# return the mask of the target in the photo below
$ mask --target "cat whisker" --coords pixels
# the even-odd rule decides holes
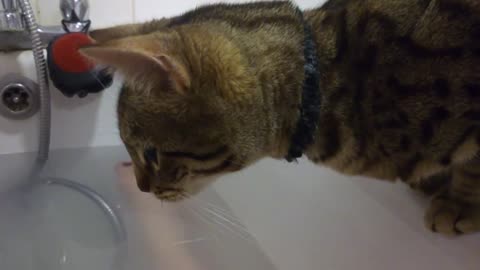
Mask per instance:
[[[190,244],[193,244],[199,242],[204,241],[207,239],[205,238],[195,238],[197,239],[188,240],[178,241],[173,243],[173,246],[182,246]]]
[[[231,217],[236,219],[236,217],[228,212],[229,211],[225,209],[215,205],[211,203],[205,202],[203,203],[205,203],[211,208],[216,210],[217,211],[221,212],[223,214]]]
[[[238,218],[231,214],[230,214],[228,210],[218,206],[194,196],[190,195],[189,196],[188,198],[195,201],[204,206],[206,206],[211,209],[224,215],[234,220],[238,220]]]
[[[204,216],[199,212],[194,209],[194,208],[182,205],[180,206],[185,209],[191,213],[195,216],[206,225],[207,225],[207,227],[212,233],[214,238],[217,239],[216,236],[216,232],[219,232],[223,234],[225,232],[222,230],[216,230],[212,229],[213,226],[213,228],[217,227],[217,224],[210,221]]]
[[[190,194],[187,192],[183,190],[181,190],[180,192],[179,190],[180,197],[183,199],[187,200],[191,198],[192,198]]]
[[[210,226],[212,226],[221,233],[223,234],[225,233],[239,237],[244,240],[249,241],[249,238],[240,232],[235,229],[237,228],[233,228],[215,218],[210,215],[204,215],[207,213],[198,208],[195,211],[195,207],[188,207],[187,209],[189,210],[201,220],[206,224]]]
[[[91,70],[89,71],[93,78],[105,89],[109,88],[99,79],[99,78],[96,73]]]
[[[251,235],[244,226],[239,223],[238,221],[236,222],[230,218],[204,206],[201,208],[197,208],[198,212],[197,214],[209,220],[210,224],[214,224],[226,230],[233,235],[240,237],[244,240],[249,242],[253,241],[253,237]],[[196,206],[192,204],[190,209],[194,210],[192,209]],[[203,213],[203,215],[200,214]]]
[[[210,217],[215,223],[224,228],[232,234],[230,235],[236,236],[248,242],[252,242],[253,240],[251,236],[246,232],[244,230],[240,230],[238,227],[230,225],[232,223],[225,223],[221,220],[226,220],[223,218],[219,218],[221,219],[215,218],[218,215],[214,215]]]
[[[248,231],[245,226],[244,226],[237,221],[233,220],[230,218],[224,215],[213,210],[208,208],[204,208],[204,210],[205,210],[215,217],[231,225],[231,227],[236,229],[244,234],[248,237],[250,237],[250,235]]]

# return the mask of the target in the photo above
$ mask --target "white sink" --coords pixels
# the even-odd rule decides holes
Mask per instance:
[[[71,270],[110,270],[115,262],[114,269],[169,270],[384,270],[426,269],[447,270],[455,269],[477,270],[480,263],[480,234],[450,239],[430,232],[423,227],[423,212],[429,202],[400,183],[394,184],[366,179],[346,177],[303,161],[296,165],[267,159],[244,171],[226,177],[194,200],[183,204],[163,205],[150,195],[141,193],[133,186],[128,193],[120,184],[114,168],[117,162],[129,159],[122,147],[104,147],[90,149],[54,151],[46,170],[48,176],[70,179],[89,187],[102,196],[118,214],[125,227],[126,241],[119,241],[111,219],[96,203],[80,193],[61,186],[43,186],[28,195],[4,191],[21,182],[22,168],[33,160],[30,154],[0,156],[0,238],[0,270]]]
[[[15,192],[15,195],[2,198],[2,206],[0,206],[0,213],[2,222],[0,226],[0,269],[23,269],[27,270],[48,269],[52,270],[63,269],[84,269],[88,265],[95,269],[111,269],[110,265],[115,262],[119,242],[112,227],[111,217],[106,215],[104,211],[91,199],[75,190],[58,185],[49,185],[45,184],[33,189],[23,192]]]
[[[18,162],[32,162],[34,154],[10,155],[0,155],[0,162],[4,175],[19,177],[18,182],[27,187],[19,190],[13,181],[3,181],[0,177],[0,193],[0,270],[67,270],[74,269],[111,270],[134,269],[151,270],[237,270],[251,269],[274,270],[274,266],[214,190],[208,190],[195,199],[195,204],[189,202],[176,205],[163,204],[151,197],[148,208],[134,206],[130,197],[119,187],[114,168],[117,162],[128,159],[125,151],[120,147],[105,147],[101,148],[53,151],[44,174],[51,177],[68,179],[51,183],[53,178],[33,188],[21,180],[25,175]],[[114,214],[110,213],[90,195],[92,190],[108,202]],[[83,192],[69,186],[70,180],[85,187],[90,187],[91,191]],[[200,200],[204,207],[197,205]],[[120,220],[115,220],[115,212]]]

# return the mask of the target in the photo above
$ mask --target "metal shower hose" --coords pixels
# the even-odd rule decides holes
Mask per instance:
[[[49,88],[47,72],[47,66],[44,54],[44,48],[40,37],[39,30],[32,7],[29,0],[17,0],[20,6],[32,41],[32,47],[36,69],[36,73],[40,91],[40,126],[39,143],[37,161],[33,169],[31,180],[38,177],[48,159],[50,144],[51,116],[51,109]],[[112,207],[107,203],[103,197],[92,189],[84,185],[69,180],[58,178],[48,178],[44,179],[48,185],[55,185],[64,187],[80,193],[95,203],[105,214],[109,219],[114,229],[115,237],[115,241],[120,244],[126,241],[126,232],[121,219]],[[112,265],[112,269],[117,270],[123,268],[124,264],[120,262],[125,256],[126,246],[120,245],[117,251],[115,260]]]

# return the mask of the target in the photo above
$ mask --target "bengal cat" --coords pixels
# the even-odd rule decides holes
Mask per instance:
[[[313,162],[331,167],[345,174],[362,175],[394,181],[400,179],[414,187],[427,190],[435,195],[426,214],[426,225],[433,231],[452,235],[480,231],[480,162],[477,158],[480,140],[480,0],[330,0],[321,7],[301,12],[293,3],[280,1],[243,4],[220,4],[204,6],[173,18],[156,20],[143,24],[125,25],[91,32],[97,44],[81,50],[84,55],[123,74],[125,79],[118,103],[119,132],[132,158],[138,186],[142,191],[154,193],[159,199],[175,201],[193,194],[213,180],[212,176],[239,170],[266,156],[290,161],[304,155]]]

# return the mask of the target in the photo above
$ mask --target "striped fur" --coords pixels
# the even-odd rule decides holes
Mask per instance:
[[[426,222],[429,228],[442,233],[467,233],[480,230],[480,176],[477,159],[480,137],[480,7],[479,0],[331,0],[321,7],[305,11],[304,15],[314,31],[320,65],[322,106],[315,141],[305,153],[313,162],[329,166],[345,174],[362,175],[393,181],[399,179],[437,195],[426,215]],[[239,170],[266,156],[281,158],[285,156],[298,119],[303,79],[303,32],[301,18],[291,2],[276,1],[234,5],[220,4],[201,7],[177,17],[95,31],[91,34],[99,43],[94,47],[85,49],[83,53],[96,61],[110,65],[124,74],[126,79],[118,104],[118,112],[121,135],[134,162],[137,180],[142,190],[152,190],[160,198],[174,200],[183,198],[182,192],[193,193],[208,183],[204,175],[214,175]],[[177,190],[178,196],[172,196],[172,190]]]

